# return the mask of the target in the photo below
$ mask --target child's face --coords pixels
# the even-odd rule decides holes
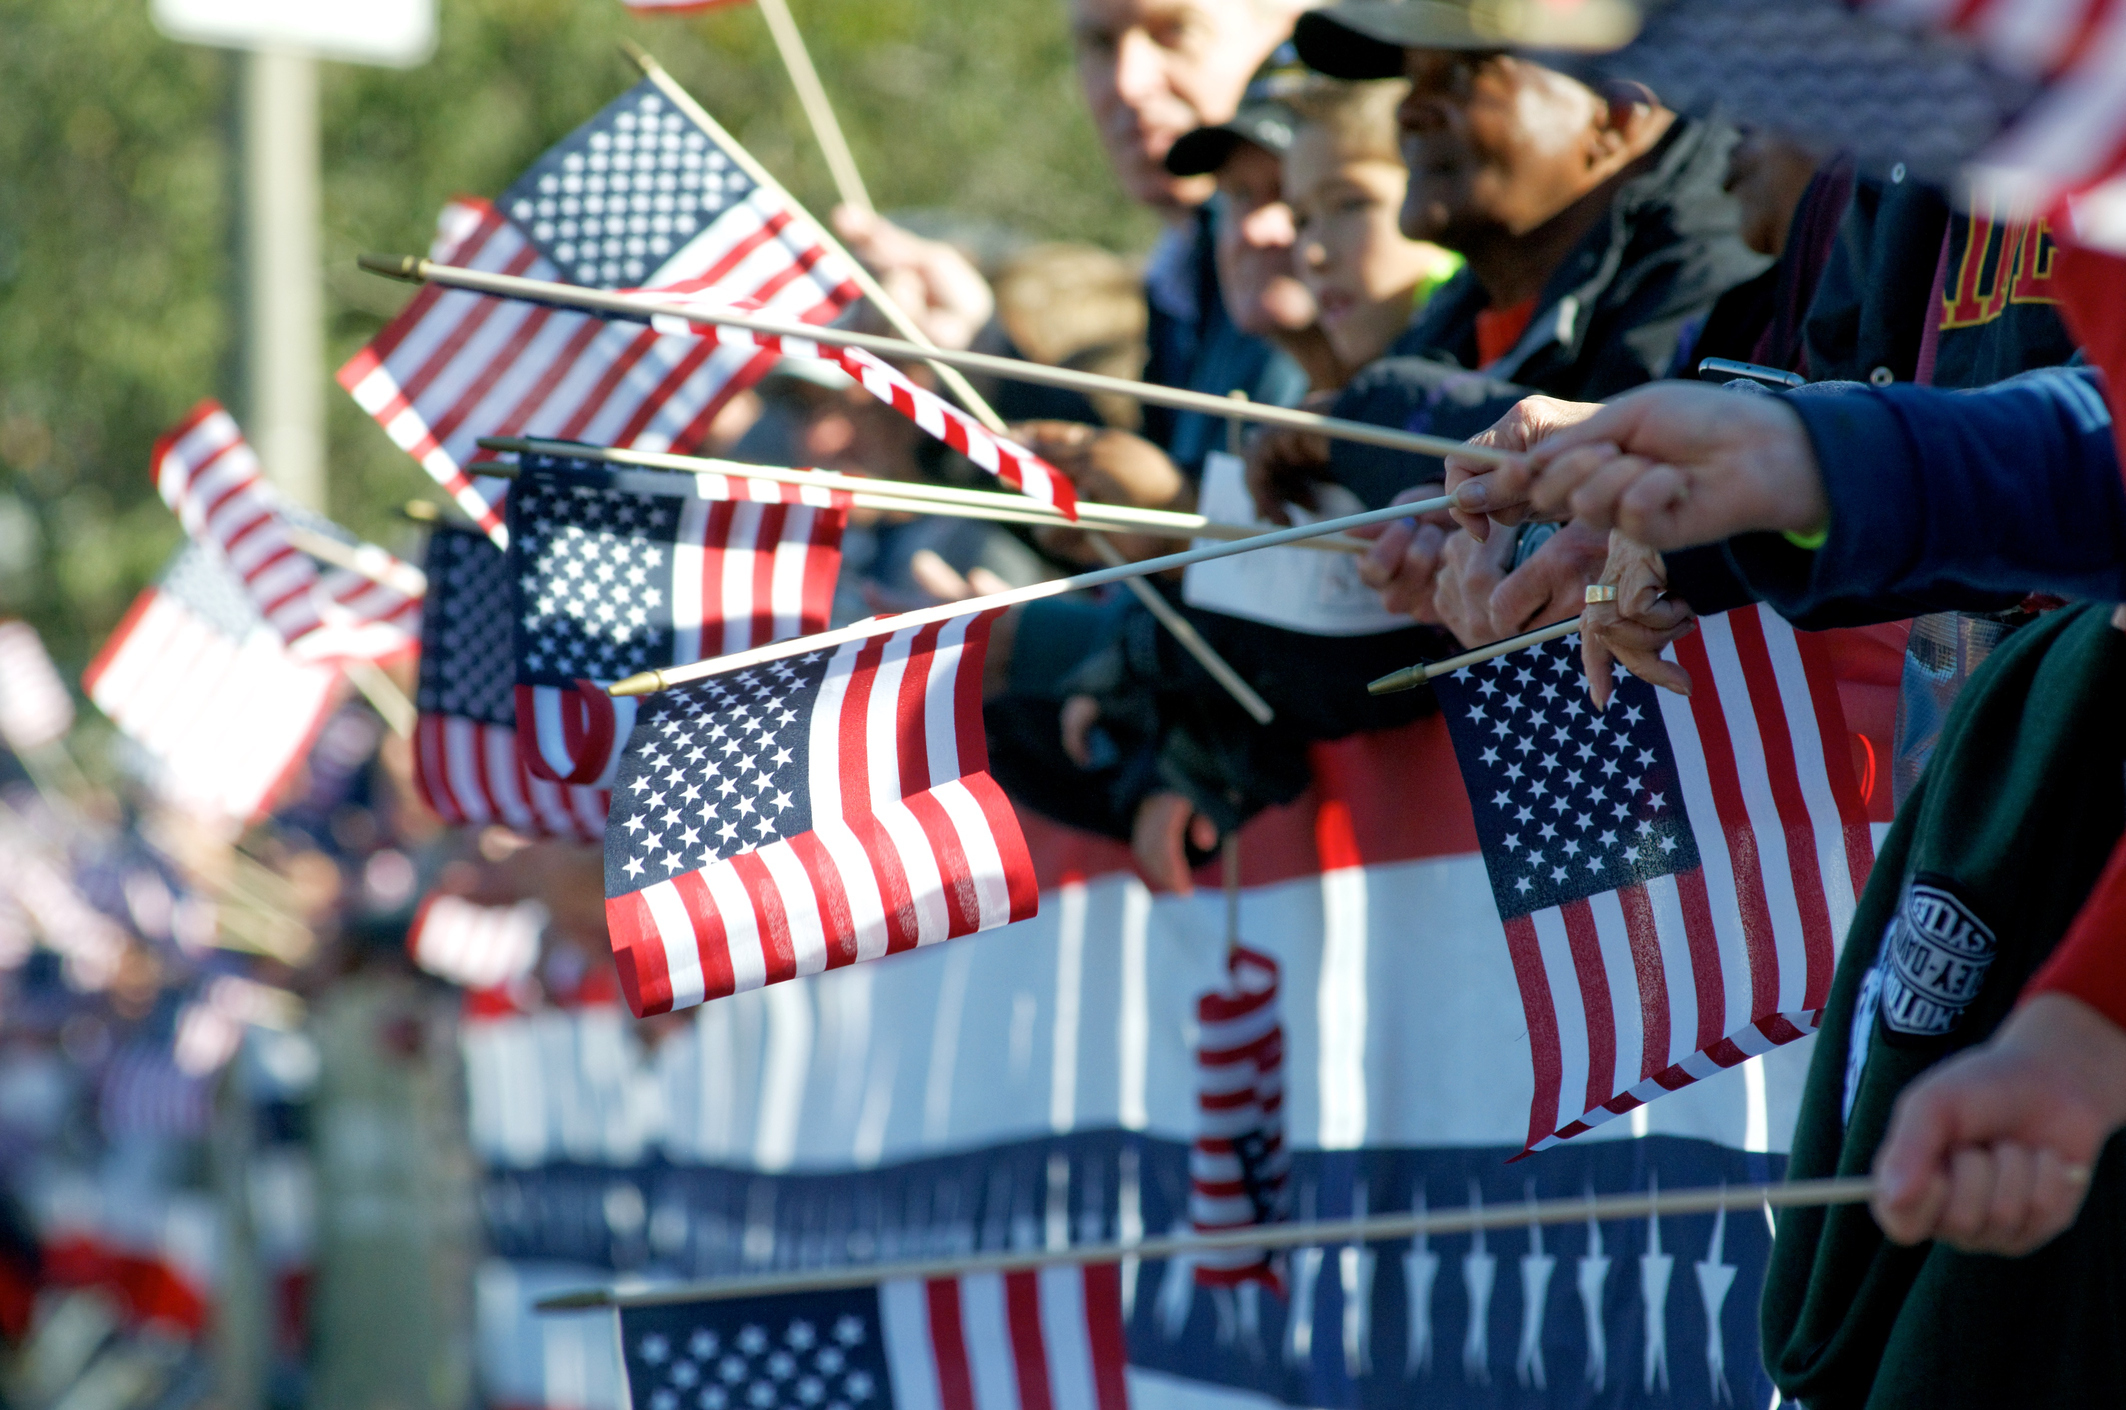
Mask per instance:
[[[1409,173],[1399,162],[1371,156],[1354,158],[1338,151],[1334,134],[1319,126],[1302,126],[1285,161],[1285,190],[1297,223],[1296,265],[1318,306],[1321,327],[1341,361],[1354,369],[1379,357],[1410,320],[1413,290],[1430,274],[1441,255],[1435,247],[1403,237],[1397,223]]]

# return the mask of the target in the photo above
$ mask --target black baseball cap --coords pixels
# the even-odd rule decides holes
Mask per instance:
[[[1632,0],[1336,0],[1300,15],[1292,42],[1304,64],[1320,73],[1349,81],[1402,77],[1404,49],[1481,51],[1519,49],[1601,52],[1622,47],[1636,35],[1641,14]]]
[[[1176,177],[1212,174],[1222,168],[1240,142],[1250,142],[1281,158],[1289,148],[1298,119],[1288,100],[1320,79],[1303,63],[1292,41],[1280,44],[1250,80],[1237,113],[1226,122],[1195,129],[1176,140],[1164,158],[1165,168]]]

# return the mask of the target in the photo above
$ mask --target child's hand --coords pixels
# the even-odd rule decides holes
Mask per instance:
[[[1275,524],[1288,525],[1292,522],[1285,506],[1292,503],[1313,512],[1318,507],[1312,486],[1326,480],[1330,446],[1326,437],[1309,432],[1275,428],[1255,436],[1248,445],[1246,457],[1246,482],[1258,516]]]

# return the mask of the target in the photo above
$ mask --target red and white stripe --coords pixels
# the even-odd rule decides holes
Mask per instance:
[[[877,1288],[893,1404],[900,1410],[1127,1410],[1126,1360],[1120,1272],[1116,1264],[1100,1264],[998,1274],[968,1274],[955,1279],[885,1282]]]
[[[732,8],[746,0],[622,0],[626,9],[641,14],[690,14],[718,8]]]
[[[89,699],[161,764],[157,789],[174,804],[246,822],[261,816],[286,778],[298,765],[341,694],[342,678],[336,667],[295,657],[272,631],[261,626],[242,641],[230,638],[159,587],[143,591],[83,678]]]
[[[1075,491],[1069,479],[1029,449],[990,431],[973,417],[915,383],[891,365],[867,351],[757,333],[729,326],[690,323],[667,315],[653,318],[653,326],[673,334],[701,333],[728,349],[766,349],[781,356],[825,362],[841,369],[870,393],[979,466],[1014,488],[1075,518]],[[743,312],[775,312],[729,298],[725,290],[679,283],[641,291],[644,296],[665,303],[695,303]]]
[[[696,475],[697,497],[683,501],[671,558],[670,600],[674,635],[672,664],[683,664],[824,630],[830,615],[849,494],[717,473]],[[553,783],[607,789],[637,714],[638,700],[611,697],[597,684],[582,681],[575,687],[517,685],[515,691],[520,741],[531,744],[525,760],[533,773]]]
[[[424,803],[447,825],[499,824],[521,834],[595,842],[603,838],[610,797],[608,791],[553,783],[533,775],[522,761],[516,729],[455,716],[422,713],[417,720],[414,738],[414,784]]]
[[[65,737],[75,719],[72,701],[35,628],[20,620],[0,620],[0,736],[12,750],[38,749]]]
[[[477,486],[461,467],[475,458],[481,435],[521,435],[583,440],[603,446],[682,451],[698,447],[726,402],[773,367],[773,355],[517,301],[495,299],[430,284],[337,375],[342,387],[501,544],[507,541],[498,507],[506,481],[486,478]],[[848,270],[819,240],[816,230],[758,189],[718,218],[658,271],[658,277],[712,285],[802,322],[830,322],[858,296]],[[478,222],[439,259],[462,267],[549,280],[563,277],[512,222],[481,202]]]
[[[2043,79],[2046,87],[1968,171],[1974,200],[2011,218],[2048,218],[2072,232],[2080,243],[2126,256],[2126,4],[2119,0],[1874,0],[1877,12],[1965,34],[1976,42],[1989,60],[2011,71]]]
[[[1279,1015],[1279,971],[1274,957],[1241,946],[1229,955],[1227,985],[1198,996],[1198,1134],[1190,1153],[1190,1220],[1198,1233],[1208,1233],[1248,1227],[1277,1216],[1290,1164],[1283,1137],[1283,1035]],[[1267,1251],[1225,1250],[1196,1256],[1195,1281],[1213,1286],[1278,1279]],[[1254,1148],[1244,1159],[1243,1147]]]
[[[218,551],[238,574],[261,613],[292,647],[324,624],[315,590],[318,579],[316,567],[288,538],[273,495],[263,479],[259,462],[233,418],[216,400],[199,402],[183,421],[155,443],[151,463],[160,496],[178,516],[189,537]]]
[[[981,707],[983,661],[992,612],[844,645],[835,652],[811,708],[808,783],[812,830],[607,901],[607,920],[624,989],[637,1015],[660,1012],[1011,923],[1034,914],[1039,900],[1031,860],[1012,808],[988,773]]]
[[[531,972],[549,916],[544,906],[533,900],[507,906],[482,905],[455,895],[435,894],[423,900],[407,933],[408,952],[418,967],[453,984],[476,990],[493,989]]]
[[[1815,1029],[1828,995],[1836,941],[1845,933],[1874,854],[1871,837],[1850,768],[1847,736],[1833,680],[1817,646],[1770,612],[1753,606],[1702,619],[1699,630],[1663,653],[1689,670],[1695,689],[1689,698],[1657,691],[1701,862],[1697,868],[1505,921],[1506,937],[1528,1022],[1535,1077],[1528,1142],[1538,1150]]]
[[[130,943],[124,929],[88,902],[68,876],[64,854],[7,814],[0,815],[0,892],[33,924],[47,948],[62,957],[69,982],[79,991],[101,991],[114,980]]]
[[[209,398],[155,444],[152,460],[158,490],[193,540],[218,552],[240,576],[254,604],[296,653],[310,659],[386,660],[409,654],[418,644],[419,594],[407,592],[402,580],[420,575],[382,550],[365,544],[354,550],[373,562],[374,575],[342,568],[323,572],[291,539],[275,493],[262,477],[259,462],[230,414]]]

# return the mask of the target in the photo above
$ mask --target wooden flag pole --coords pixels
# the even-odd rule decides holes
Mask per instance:
[[[967,505],[949,501],[940,502],[902,496],[886,491],[856,490],[850,492],[852,507],[862,510],[971,519],[987,522],[1019,524],[1036,527],[1053,525],[1057,521],[1016,505]],[[504,480],[515,480],[522,474],[521,467],[508,461],[474,461],[465,467],[467,473],[485,475]],[[1141,533],[1142,529],[1096,524],[1078,526],[1101,534],[1122,532]],[[873,482],[889,486],[894,482]]]
[[[492,451],[594,461],[678,473],[711,474],[844,491],[863,496],[918,502],[936,507],[927,511],[950,515],[955,507],[973,511],[960,517],[999,517],[1009,521],[1183,538],[1247,539],[1269,531],[1261,526],[1217,523],[1197,514],[1080,501],[1076,522],[1052,506],[1022,495],[882,479],[824,470],[763,466],[704,457],[591,446],[525,437],[481,437],[478,446]],[[1305,547],[1361,554],[1370,546],[1363,540],[1335,537],[1306,541]],[[505,476],[515,469],[485,460],[466,467],[468,472]]]
[[[841,201],[868,216],[875,211],[851,152],[786,0],[756,0],[831,173]]]
[[[927,608],[860,621],[849,626],[687,664],[638,673],[606,688],[612,696],[638,696],[764,663],[891,634],[907,629],[1080,591],[1324,535],[1423,514],[1447,507],[1450,500],[1443,498],[1389,506],[1339,518],[1272,531],[1251,539],[1207,546]]]
[[[1006,432],[1004,421],[916,323],[820,221],[815,220],[647,52],[629,44],[626,50],[652,82],[731,154],[765,188],[779,195],[792,212],[805,216],[823,244],[846,260],[861,291],[931,366],[943,384],[965,408],[995,434]],[[867,212],[871,206],[792,17],[779,0],[763,0],[764,12],[845,198],[854,190]],[[1140,603],[1258,723],[1268,724],[1274,712],[1151,585],[1133,577],[1124,581]],[[1095,553],[1113,567],[1123,562],[1120,551],[1103,539],[1091,539]]]
[[[1500,466],[1519,458],[1507,450],[1260,403],[1233,399],[983,353],[929,349],[905,340],[754,315],[731,309],[660,303],[653,296],[619,293],[467,269],[413,256],[361,255],[357,264],[368,272],[412,283],[432,282],[477,293],[599,313],[646,324],[655,318],[737,328],[771,337],[860,349],[891,357],[949,363],[962,369],[1022,382],[1083,392],[1124,395],[1146,404],[1291,429],[1422,455]]]
[[[891,1281],[924,1280],[1115,1262],[1125,1259],[1158,1260],[1211,1252],[1333,1246],[1546,1225],[1692,1215],[1732,1209],[1787,1208],[1863,1203],[1875,1193],[1875,1181],[1863,1176],[1522,1202],[1341,1220],[1261,1225],[1209,1234],[1051,1248],[1012,1250],[886,1265],[856,1265],[638,1289],[588,1289],[535,1302],[537,1312],[566,1312],[608,1307],[642,1307],[866,1286]]]
[[[1534,645],[1568,636],[1579,629],[1582,618],[1576,617],[1555,623],[1436,662],[1412,665],[1369,682],[1368,693],[1377,696],[1414,688],[1436,677]]]

